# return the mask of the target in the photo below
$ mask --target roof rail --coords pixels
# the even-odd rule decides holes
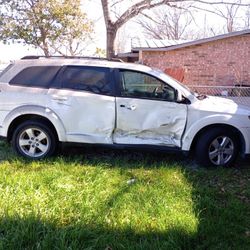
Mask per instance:
[[[31,59],[48,58],[53,58],[51,59],[55,58],[70,59],[85,59],[98,60],[113,61],[120,62],[124,62],[124,61],[118,58],[110,58],[112,59],[101,57],[95,57],[79,56],[49,56],[35,55],[31,55],[29,56],[25,56],[20,59],[22,60]]]

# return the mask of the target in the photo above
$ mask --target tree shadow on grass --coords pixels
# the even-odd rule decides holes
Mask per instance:
[[[185,228],[172,227],[167,231],[146,230],[143,232],[136,232],[134,228],[125,228],[121,229],[101,224],[94,217],[91,223],[78,222],[67,225],[58,225],[53,219],[49,221],[33,216],[20,217],[16,216],[11,217],[7,216],[0,220],[0,249],[144,249],[237,249],[249,249],[249,236],[245,235],[248,225],[249,212],[247,205],[244,206],[237,201],[229,198],[225,200],[217,193],[213,190],[208,193],[204,191],[204,186],[196,182],[194,186],[193,197],[194,211],[199,219],[197,231],[189,234]],[[128,191],[125,189],[119,192],[108,201],[101,210],[110,209],[115,203],[117,198]]]
[[[192,164],[195,169],[197,166],[193,164],[194,162],[192,157],[188,157],[181,153],[162,151],[152,149],[119,149],[109,148],[98,146],[86,146],[82,147],[67,147],[63,148],[61,152],[61,156],[67,159],[74,159],[79,158],[86,162],[90,164],[94,163],[94,167],[98,163],[108,163],[112,166],[120,162],[124,167],[128,166],[131,168],[138,168],[138,165],[143,165],[144,168],[149,168],[156,167],[160,165],[173,166],[177,166],[178,164],[181,166],[187,166],[191,167]]]
[[[195,236],[196,248],[199,249],[249,249],[250,245],[250,173],[249,169],[238,170],[236,169],[222,169],[218,171],[214,170],[210,171],[204,170],[200,172],[185,172],[185,176],[188,182],[192,184],[192,197],[194,212],[198,218],[199,221],[197,231]]]
[[[137,233],[132,229],[128,228],[123,230],[109,228],[96,224],[89,225],[82,223],[78,223],[77,225],[63,226],[59,226],[54,223],[46,221],[42,221],[35,217],[21,218],[6,218],[0,221],[0,245],[1,249],[74,249],[156,249],[194,249],[195,245],[191,235],[186,234],[185,230],[174,228],[165,232],[153,232]]]
[[[176,166],[178,165],[185,168],[197,169],[201,167],[196,164],[193,155],[185,155],[180,152],[170,152],[162,150],[161,151],[153,149],[152,150],[148,149],[116,149],[109,147],[100,146],[96,145],[90,145],[86,146],[66,146],[62,147],[60,151],[56,157],[51,158],[46,161],[51,162],[58,159],[58,157],[62,157],[67,162],[73,161],[77,161],[79,162],[84,161],[95,166],[97,162],[102,163],[108,163],[112,166],[115,160],[130,164],[132,166],[134,162],[142,161],[147,165],[144,167],[152,167],[152,164],[157,165],[165,163],[169,166],[173,165]],[[20,159],[24,162],[29,162],[31,161],[21,158],[15,154],[7,143],[0,141],[0,162],[8,160],[13,160]],[[242,169],[250,169],[250,157],[245,159],[238,159],[234,167]]]
[[[93,218],[92,223],[79,222],[68,225],[60,225],[52,221],[45,221],[35,216],[20,217],[16,216],[6,216],[0,220],[0,249],[115,249],[249,249],[250,241],[249,233],[250,217],[250,174],[248,169],[215,169],[211,170],[193,167],[191,160],[179,155],[146,151],[122,150],[105,149],[97,147],[92,148],[84,147],[82,148],[67,148],[62,155],[64,161],[69,162],[73,161],[79,164],[87,164],[94,167],[98,163],[104,164],[109,168],[138,168],[139,162],[145,168],[156,168],[164,163],[168,166],[174,165],[181,169],[185,178],[192,186],[192,200],[194,213],[198,220],[197,232],[189,233],[183,228],[177,228],[173,227],[167,231],[151,231],[137,232],[132,228],[125,228],[121,229],[109,227],[97,222],[97,218]],[[105,211],[114,205],[117,199],[128,192],[129,187],[125,187],[106,201],[100,210]],[[59,158],[56,158],[45,161],[51,163]],[[7,156],[6,160],[11,160]]]
[[[171,165],[177,166],[178,165],[185,168],[197,169],[201,167],[195,162],[195,158],[193,154],[186,155],[181,152],[159,150],[155,149],[116,149],[102,146],[94,145],[96,146],[91,145],[87,146],[83,146],[75,147],[67,146],[63,147],[60,153],[61,156],[70,159],[77,157],[91,161],[92,160],[107,161],[114,161],[114,159],[119,159],[126,163],[130,163],[141,161],[148,163],[145,167],[151,167],[150,163],[158,165],[165,163],[170,166]],[[234,168],[239,169],[250,169],[250,158],[241,159],[240,156],[235,163]],[[207,168],[207,170],[217,170],[212,168],[210,169]]]

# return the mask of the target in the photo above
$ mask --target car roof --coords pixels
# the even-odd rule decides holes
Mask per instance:
[[[115,68],[124,69],[128,69],[142,71],[147,71],[151,70],[151,68],[147,66],[139,64],[133,63],[127,63],[116,61],[111,61],[105,60],[99,59],[101,60],[91,59],[77,59],[59,58],[61,59],[55,58],[41,58],[37,59],[24,59],[18,60],[13,63],[18,64],[19,64],[23,66],[25,65],[26,67],[33,66],[63,66],[67,65],[78,66],[87,66],[104,67]]]

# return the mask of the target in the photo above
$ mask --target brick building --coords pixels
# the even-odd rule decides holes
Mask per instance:
[[[153,46],[141,47],[134,47],[127,58],[129,62],[132,58],[132,61],[138,60],[144,64],[161,69],[187,85],[212,86],[232,86],[237,84],[250,86],[250,29],[246,30],[240,31],[204,39],[176,44],[172,44],[168,46],[160,47]]]

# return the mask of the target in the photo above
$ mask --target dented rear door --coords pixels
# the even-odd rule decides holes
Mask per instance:
[[[48,95],[50,96],[50,100],[47,104],[48,108],[55,113],[62,123],[65,129],[67,141],[71,142],[90,143],[96,143],[113,144],[112,137],[115,124],[115,98],[113,92],[113,86],[112,73],[109,68],[102,67],[69,65],[64,67],[59,77],[61,84],[59,87],[50,88]]]
[[[120,74],[120,96],[116,98],[116,107],[117,115],[116,128],[113,137],[114,142],[120,144],[135,144],[156,145],[160,145],[172,147],[181,147],[181,139],[185,128],[187,116],[187,105],[175,102],[176,96],[176,91],[172,87],[150,75],[140,72],[123,70]]]

